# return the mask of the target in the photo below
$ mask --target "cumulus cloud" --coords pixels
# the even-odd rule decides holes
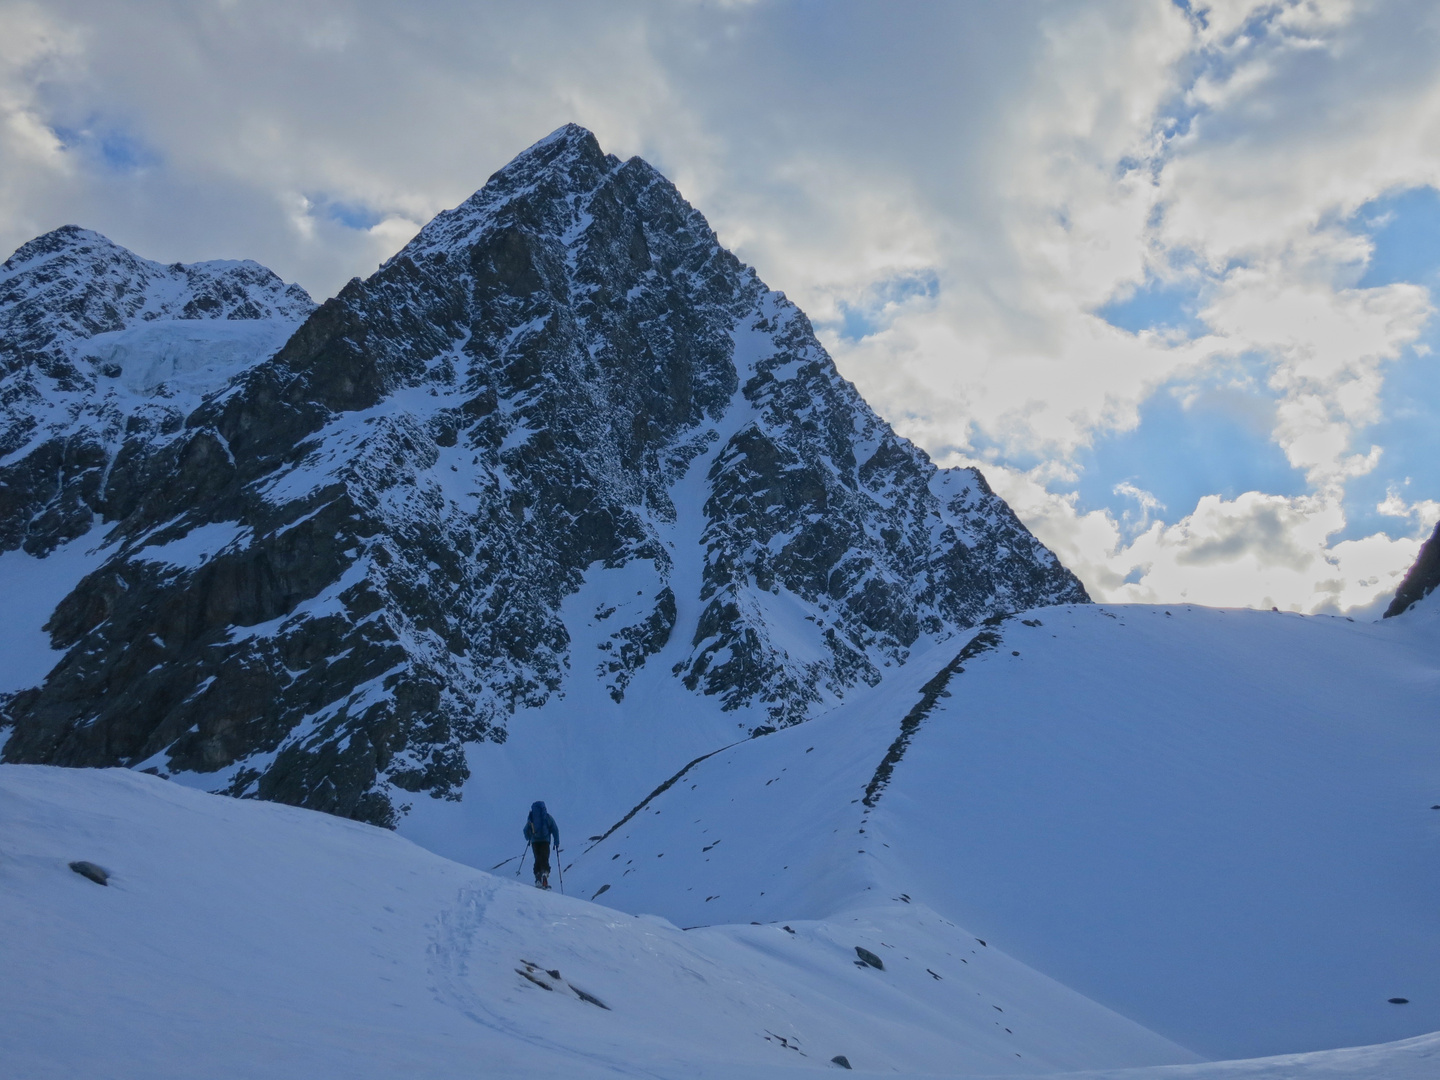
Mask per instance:
[[[1398,486],[1393,484],[1388,486],[1385,499],[1377,505],[1376,509],[1380,514],[1405,520],[1411,523],[1412,530],[1418,534],[1428,534],[1440,519],[1440,501],[1422,498],[1412,502],[1407,502],[1400,493]]]
[[[1220,606],[1255,606],[1305,612],[1341,612],[1370,607],[1392,593],[1420,548],[1420,533],[1440,518],[1440,505],[1408,508],[1402,516],[1422,525],[1393,538],[1383,532],[1353,540],[1332,541],[1346,520],[1339,501],[1322,495],[1293,497],[1247,492],[1233,499],[1205,495],[1190,512],[1172,524],[1154,520],[1132,539],[1114,515],[1104,510],[1078,511],[1074,494],[1054,494],[1032,475],[1001,468],[987,471],[995,488],[1093,591],[1113,602],[1160,603],[1182,601]]]
[[[55,22],[33,4],[18,4],[0,9],[0,161],[6,162],[4,182],[0,184],[0,222],[21,236],[34,227],[33,201],[49,185],[67,186],[74,173],[60,137],[46,119],[40,88],[46,81],[69,76],[82,49],[82,36],[76,29]]]
[[[52,0],[43,7],[0,2],[0,27],[34,27],[7,83],[23,90],[17,109],[74,179],[59,186],[18,155],[0,158],[0,200],[20,208],[0,219],[0,240],[13,248],[40,230],[78,220],[143,253],[164,260],[243,255],[256,258],[322,296],[334,293],[350,275],[369,273],[437,211],[459,203],[520,149],[571,119],[593,126],[611,148],[627,154],[642,149],[644,130],[696,131],[649,51],[643,5],[436,4],[411,10],[372,0],[145,2],[122,5],[87,0]],[[677,139],[691,155],[704,136]]]
[[[74,220],[158,259],[253,256],[322,297],[390,255],[432,214],[463,199],[518,150],[567,120],[591,126],[609,151],[647,156],[706,214],[724,242],[807,309],[844,372],[889,419],[944,463],[978,462],[1036,532],[1105,600],[1174,598],[1328,611],[1369,603],[1404,570],[1432,513],[1429,490],[1381,503],[1399,535],[1347,536],[1346,491],[1387,460],[1374,432],[1390,367],[1417,348],[1434,310],[1422,283],[1361,286],[1372,248],[1353,215],[1379,195],[1440,182],[1440,14],[1431,3],[1334,0],[1097,0],[1061,5],[1025,0],[999,5],[742,2],[438,3],[405,7],[372,0],[141,0],[124,6],[94,0],[0,1],[0,246]],[[1304,480],[1306,492],[1202,491],[1183,505],[1138,476],[1105,483],[1107,505],[1085,505],[1077,494],[1090,449],[1136,427],[1156,394],[1210,395],[1238,365],[1252,374],[1233,398]],[[1162,293],[1185,298],[1185,325],[1112,325],[1106,306]]]
[[[1227,275],[1215,300],[1203,315],[1232,348],[1256,350],[1271,360],[1270,386],[1280,395],[1274,437],[1295,467],[1303,469],[1316,489],[1330,490],[1342,485],[1346,478],[1370,471],[1378,461],[1379,447],[1351,450],[1355,434],[1378,419],[1384,362],[1397,358],[1403,347],[1414,342],[1432,313],[1427,290],[1414,284],[1365,289],[1338,288],[1332,283],[1294,280],[1284,263],[1271,269],[1240,268]]]
[[[1377,468],[1385,448],[1360,440],[1380,418],[1385,367],[1414,345],[1433,313],[1429,292],[1418,284],[1355,288],[1369,254],[1369,241],[1341,224],[1361,205],[1387,191],[1435,183],[1437,106],[1436,21],[1434,10],[1384,4],[1196,5],[1185,63],[1172,65],[1178,81],[1174,95],[1154,97],[1152,141],[1124,156],[1112,153],[1113,180],[1090,195],[1092,216],[1107,223],[1087,245],[1108,243],[1139,256],[1139,266],[1115,262],[1059,275],[1120,296],[1148,281],[1189,281],[1200,298],[1204,336],[1181,340],[1158,333],[1137,335],[1131,347],[1102,356],[1103,332],[1076,325],[1084,294],[1073,287],[1050,326],[1071,326],[1044,359],[1073,355],[1095,384],[1081,388],[1041,376],[1044,361],[1020,365],[1037,401],[1026,409],[989,409],[990,432],[1013,452],[988,455],[989,468],[1004,470],[998,484],[1040,535],[1067,558],[1099,597],[1138,600],[1183,596],[1211,603],[1271,604],[1304,611],[1364,606],[1393,584],[1414,556],[1427,514],[1403,514],[1416,528],[1335,543],[1347,524],[1343,508],[1346,483]],[[1231,500],[1209,495],[1173,525],[1158,521],[1130,542],[1130,511],[1080,510],[1076,494],[1056,494],[1057,460],[1025,473],[1010,467],[1029,427],[1053,438],[1055,458],[1135,422],[1137,406],[1163,382],[1211,373],[1242,356],[1259,360],[1274,400],[1272,438],[1313,489],[1305,498],[1249,492]],[[951,461],[988,460],[973,430],[954,440]],[[1114,213],[1130,195],[1146,208],[1141,222]],[[946,401],[949,416],[984,401],[971,387],[968,398]],[[921,416],[908,429],[933,446],[938,435]],[[1059,401],[1071,409],[1063,422],[1051,414]]]

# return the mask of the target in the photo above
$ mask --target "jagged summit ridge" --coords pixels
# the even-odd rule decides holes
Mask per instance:
[[[13,697],[7,759],[214,772],[214,787],[391,823],[410,791],[458,797],[470,772],[466,746],[504,740],[507,729],[590,680],[623,707],[636,679],[677,681],[755,730],[802,720],[906,660],[912,649],[1005,610],[1086,599],[1083,588],[1020,523],[975,470],[941,470],[879,419],[835,369],[801,312],[720,246],[703,217],[648,163],[605,155],[589,131],[570,125],[530,148],[456,209],[442,214],[376,273],[323,304],[274,356],[248,368],[190,413],[162,471],[107,535],[116,553],[62,602],[49,626],[65,658],[42,686]]]
[[[504,207],[518,199],[526,197],[532,211],[539,215],[529,223],[562,235],[582,220],[584,199],[578,193],[593,190],[604,176],[622,164],[617,157],[604,153],[592,131],[569,122],[531,146],[490,177],[484,186],[455,208],[438,213],[390,262],[402,257],[418,257],[470,247]],[[637,158],[633,161],[649,170],[649,165]]]

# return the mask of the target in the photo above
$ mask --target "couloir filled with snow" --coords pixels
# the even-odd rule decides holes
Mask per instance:
[[[512,815],[497,794],[448,841],[471,861],[510,859],[493,874],[443,858],[393,833],[299,809],[219,797],[129,772],[0,766],[0,922],[7,972],[0,984],[0,1051],[14,1076],[518,1076],[785,1077],[847,1061],[857,1073],[922,1076],[1257,1077],[1430,1078],[1440,1070],[1440,909],[1440,725],[1435,715],[1440,620],[1427,604],[1385,623],[1182,607],[1052,607],[1004,620],[930,650],[871,691],[812,721],[722,749],[649,785],[664,790],[590,834],[583,747],[514,771]],[[563,828],[566,896],[534,890],[514,870],[527,798],[544,796]],[[681,738],[685,715],[635,716],[651,744]],[[84,858],[114,875],[102,888],[66,868]],[[435,847],[445,843],[443,816],[429,820]],[[862,963],[857,946],[881,958],[883,971]]]

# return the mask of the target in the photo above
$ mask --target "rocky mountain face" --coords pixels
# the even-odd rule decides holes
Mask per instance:
[[[1440,583],[1440,525],[1437,525],[1431,536],[1423,544],[1414,563],[1400,584],[1392,601],[1384,613],[1384,619],[1402,614],[1433,592]]]
[[[59,604],[46,627],[63,658],[41,683],[5,700],[5,760],[213,773],[213,787],[393,825],[414,793],[456,798],[469,773],[465,749],[496,742],[574,679],[599,679],[618,703],[657,653],[676,642],[662,674],[734,712],[756,732],[801,721],[906,660],[912,649],[1006,611],[1087,599],[1083,589],[971,469],[940,470],[876,416],[836,370],[801,312],[720,246],[702,216],[648,163],[605,155],[590,132],[568,125],[526,151],[462,205],[439,216],[376,273],[318,307],[274,354],[240,366],[181,418],[151,400],[86,460],[96,478],[59,485],[90,520],[104,521],[104,561]],[[101,264],[72,248],[104,249],[101,238],[63,230],[26,246],[7,265],[0,325],[5,329],[6,395],[88,415],[115,358],[92,343],[163,310],[158,299],[124,307],[120,266],[155,267],[124,253]],[[307,300],[264,273],[179,301],[192,268],[171,268],[174,298],[157,318],[254,309],[292,318]],[[50,506],[31,494],[21,539],[37,555],[80,534],[80,509],[51,514],[69,526],[38,525]],[[566,614],[585,583],[608,574],[635,598]],[[52,292],[10,283],[43,258],[74,269],[73,282]],[[610,630],[594,654],[576,655],[572,642],[577,617]],[[46,421],[16,419],[5,446],[36,447]],[[133,425],[142,466],[113,481]]]

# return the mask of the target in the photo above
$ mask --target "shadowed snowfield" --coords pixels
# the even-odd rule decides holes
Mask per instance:
[[[1437,625],[1426,604],[1386,623],[1174,607],[1048,608],[986,628],[955,665],[965,638],[940,648],[824,718],[735,746],[698,763],[590,850],[566,833],[567,889],[599,902],[551,894],[441,858],[390,832],[290,807],[218,798],[133,772],[0,766],[0,936],[6,944],[0,992],[0,1049],[11,1077],[513,1076],[782,1077],[833,1067],[841,1054],[859,1074],[1169,1078],[1431,1078],[1440,1066],[1440,941],[1440,810]],[[104,888],[66,868],[83,858],[113,874]],[[883,971],[860,962],[856,946],[882,959]]]

